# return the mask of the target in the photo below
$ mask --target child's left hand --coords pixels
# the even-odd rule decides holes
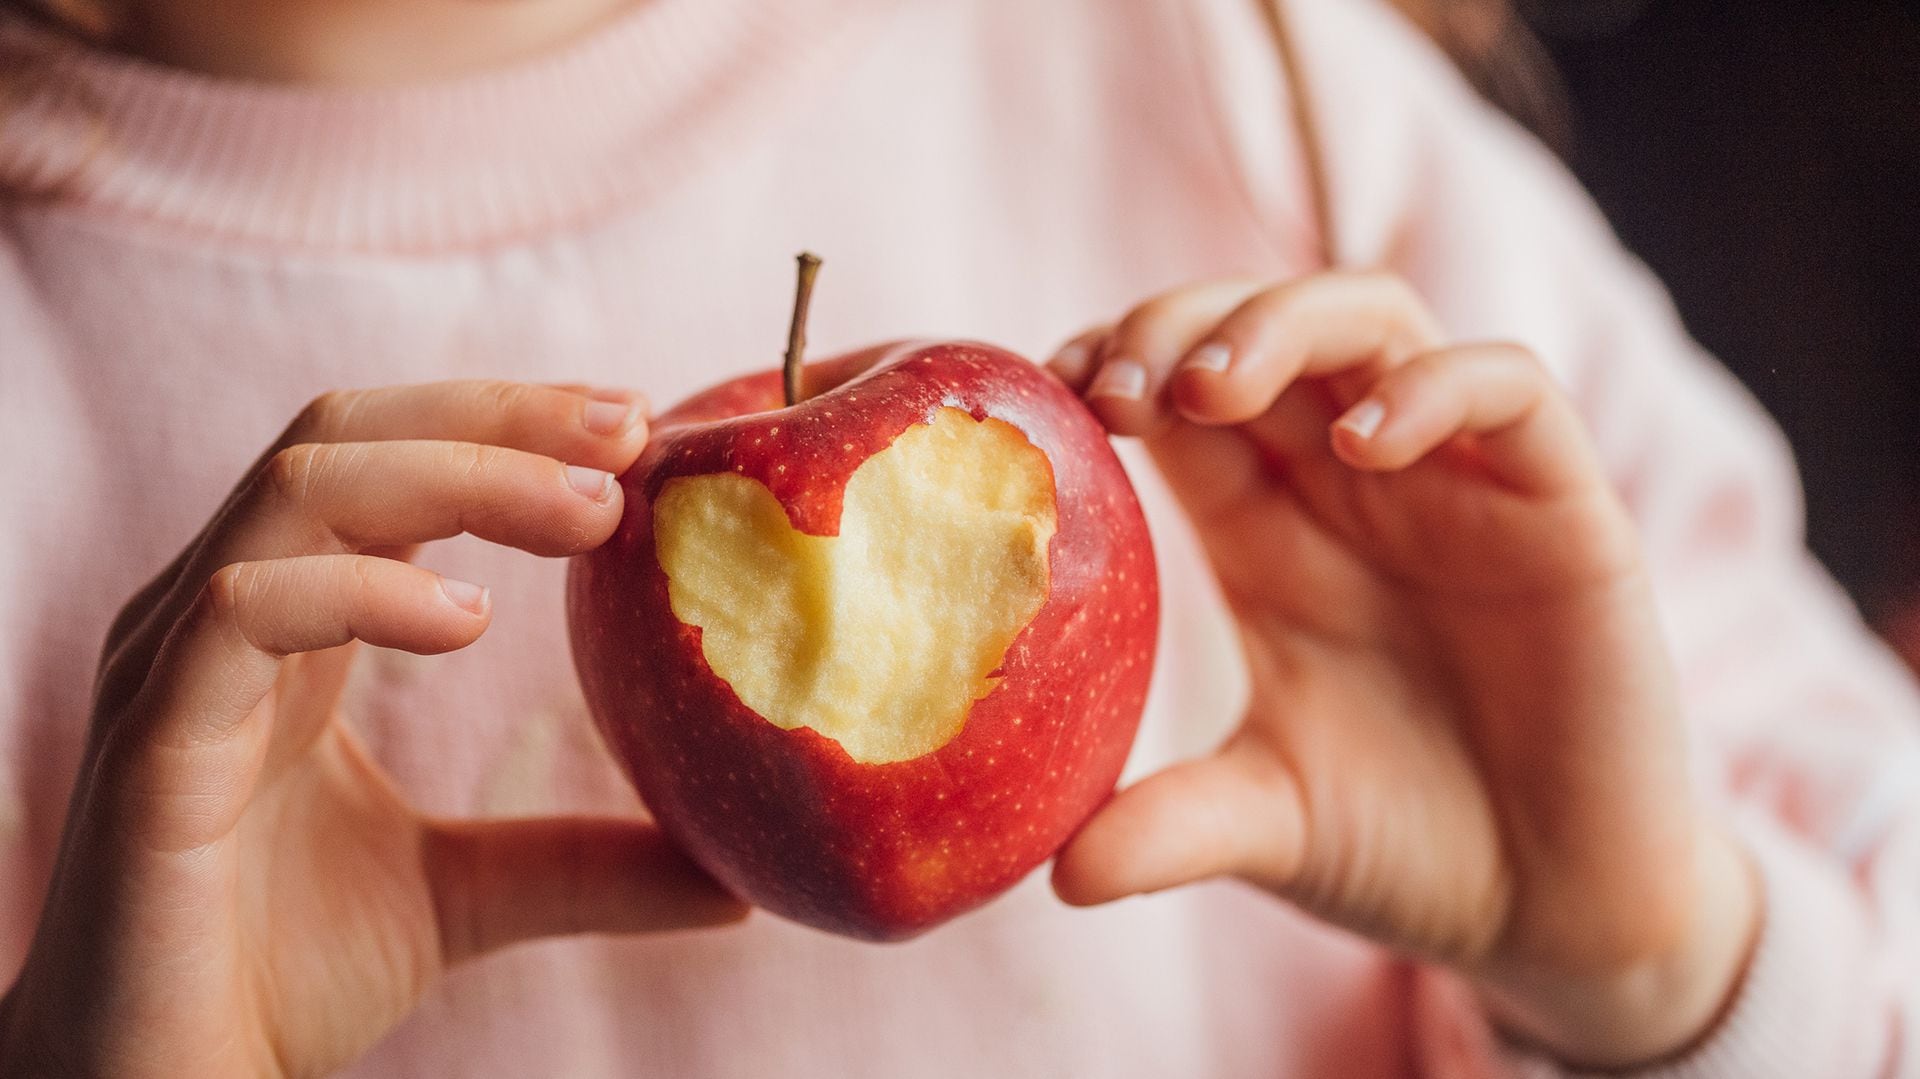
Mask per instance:
[[[1691,792],[1675,686],[1630,520],[1608,483],[1575,412],[1534,357],[1512,345],[1443,346],[1434,319],[1403,283],[1378,275],[1325,274],[1271,289],[1233,282],[1180,288],[1071,343],[1052,364],[1118,434],[1142,436],[1197,527],[1239,625],[1254,688],[1243,726],[1215,756],[1169,769],[1118,794],[1060,855],[1053,880],[1066,900],[1085,905],[1228,873],[1255,883],[1329,921],[1457,969],[1472,979],[1502,1025],[1571,1061],[1593,1066],[1635,1066],[1682,1050],[1705,1034],[1729,998],[1756,930],[1758,898],[1745,858]]]

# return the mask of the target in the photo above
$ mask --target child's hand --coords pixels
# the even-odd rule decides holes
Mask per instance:
[[[108,639],[89,745],[42,922],[20,978],[0,1008],[0,1059],[27,1074],[206,1077],[321,1073],[350,1060],[401,1018],[450,963],[526,937],[584,931],[643,931],[737,919],[743,910],[640,823],[575,819],[490,823],[426,820],[405,805],[335,712],[355,641],[431,654],[471,644],[489,624],[488,594],[401,561],[415,544],[464,532],[541,555],[566,556],[602,543],[621,519],[621,492],[611,473],[632,463],[647,438],[637,395],[503,383],[451,383],[324,396],[297,420],[191,546],[123,611]]]
[[[1405,285],[1380,275],[1324,275],[1269,289],[1228,282],[1176,290],[1071,343],[1052,364],[1118,434],[1142,436],[1198,528],[1238,622],[1254,685],[1242,729],[1213,757],[1167,770],[1117,795],[1061,854],[1053,878],[1062,897],[1085,905],[1226,873],[1241,876],[1332,922],[1458,969],[1473,978],[1503,1024],[1578,1063],[1627,1066],[1680,1050],[1703,1033],[1729,996],[1755,928],[1757,903],[1744,858],[1691,797],[1675,690],[1629,518],[1609,487],[1575,413],[1532,355],[1512,345],[1442,346],[1434,320]]]

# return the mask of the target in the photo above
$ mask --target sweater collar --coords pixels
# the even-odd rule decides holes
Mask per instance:
[[[0,87],[0,172],[14,185],[54,187],[59,202],[222,238],[297,247],[421,254],[484,247],[547,235],[657,194],[743,132],[836,52],[857,12],[877,0],[645,0],[576,43],[516,65],[440,82],[371,89],[314,88],[211,78],[86,48],[16,20],[0,20],[0,68],[13,85]]]

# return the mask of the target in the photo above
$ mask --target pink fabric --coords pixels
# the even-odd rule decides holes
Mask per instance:
[[[41,901],[79,748],[96,646],[116,606],[179,548],[299,404],[326,388],[477,375],[641,385],[662,402],[777,357],[795,249],[827,254],[813,334],[819,352],[902,335],[967,335],[1038,354],[1080,325],[1178,281],[1240,270],[1282,277],[1310,270],[1314,238],[1281,76],[1252,2],[1240,0],[905,3],[901,0],[650,0],[591,40],[518,68],[428,88],[349,93],[230,85],[71,50],[18,27],[0,31],[0,65],[32,69],[39,96],[0,120],[0,170],[43,178],[71,171],[88,139],[104,137],[61,201],[0,208],[0,792],[0,976],[17,965]],[[1741,817],[1767,878],[1764,940],[1732,1013],[1704,1046],[1656,1075],[1696,1079],[1850,1079],[1920,1072],[1920,700],[1802,547],[1796,482],[1780,437],[1748,399],[1686,339],[1658,286],[1620,251],[1584,196],[1544,153],[1470,97],[1426,44],[1372,1],[1296,0],[1292,5],[1325,130],[1344,262],[1394,266],[1422,287],[1457,334],[1518,339],[1536,347],[1571,387],[1644,531],[1700,747],[1700,781]],[[1497,1043],[1459,986],[1231,885],[1202,886],[1088,912],[1064,910],[1036,878],[981,912],[905,947],[853,945],[762,917],[733,932],[644,941],[573,940],[527,945],[459,971],[353,1074],[616,1076],[1541,1076],[1559,1071]],[[418,803],[436,812],[499,815],[637,807],[588,726],[565,652],[558,566],[457,540],[429,553],[434,566],[495,587],[497,624],[473,649],[437,659],[370,653],[349,692],[353,723]],[[1167,600],[1162,663],[1132,774],[1205,750],[1229,728],[1244,687],[1229,633],[1190,537],[1150,472],[1137,468],[1159,538]]]

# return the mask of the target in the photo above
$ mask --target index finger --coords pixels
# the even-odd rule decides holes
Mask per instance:
[[[1243,423],[1262,415],[1300,375],[1329,376],[1352,370],[1377,370],[1392,367],[1441,343],[1440,325],[1415,292],[1399,278],[1379,273],[1325,273],[1263,291],[1242,303],[1186,354],[1168,385],[1176,409],[1191,422],[1214,425]]]
[[[281,449],[297,444],[413,440],[477,443],[524,451],[617,474],[630,466],[644,444],[646,401],[638,392],[491,380],[459,380],[324,393],[307,405],[262,460]]]

